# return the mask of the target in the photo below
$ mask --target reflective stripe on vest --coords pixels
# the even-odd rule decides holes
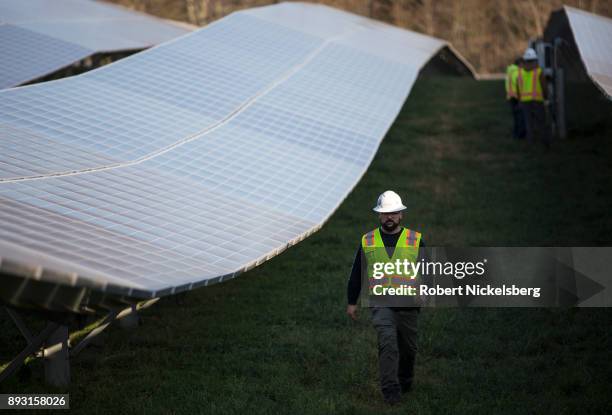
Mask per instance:
[[[407,240],[406,238],[407,246],[409,246],[414,247],[416,243],[416,232],[412,230],[407,230]]]
[[[364,236],[366,246],[374,246],[374,231],[372,231],[370,232]]]
[[[520,67],[518,74],[518,89],[520,93],[520,102],[539,101],[543,101],[542,86],[540,80],[540,76],[542,72],[541,68],[537,67],[536,70],[526,70]]]

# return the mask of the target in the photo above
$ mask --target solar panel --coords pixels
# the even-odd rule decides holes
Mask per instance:
[[[50,73],[63,67],[70,63],[80,60],[92,54],[92,50],[75,44],[41,34],[10,24],[0,24],[0,89],[6,88],[21,84],[39,77],[43,74]]]
[[[594,14],[570,7],[564,6],[578,50],[589,75],[598,86],[602,89],[609,99],[612,99],[612,49],[610,46],[612,42],[612,19]]]
[[[150,298],[229,279],[272,257],[319,229],[364,174],[389,126],[396,117],[421,68],[445,42],[319,5],[289,3],[237,12],[189,35],[76,77],[0,92],[0,231],[0,255],[12,274],[66,285],[90,287],[96,291],[139,298]],[[24,290],[7,295],[12,303],[19,303]]]
[[[166,23],[153,17],[136,15],[128,18],[124,17],[109,20],[105,19],[96,20],[88,18],[81,20],[67,21],[63,20],[57,21],[48,21],[18,22],[19,26],[43,34],[80,45],[98,52],[109,52],[126,50],[143,49],[166,41],[182,35],[188,32],[185,28]]]
[[[30,0],[26,2],[17,0],[4,0],[0,4],[0,35],[0,88],[8,88],[33,80],[69,65],[95,53],[143,49],[188,33],[188,29],[154,17],[135,12],[112,5],[86,0]]]

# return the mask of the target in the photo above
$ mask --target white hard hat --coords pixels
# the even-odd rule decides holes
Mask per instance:
[[[377,202],[377,206],[373,208],[374,211],[380,213],[386,213],[397,212],[406,209],[406,206],[403,205],[400,196],[393,191],[389,190],[380,195]]]
[[[528,61],[537,60],[537,55],[536,51],[532,48],[527,48],[524,53],[523,56],[523,60]]]

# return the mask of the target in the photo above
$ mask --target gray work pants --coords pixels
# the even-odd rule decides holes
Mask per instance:
[[[402,309],[383,307],[376,307],[371,309],[372,321],[377,332],[381,391],[385,397],[400,393],[402,387],[409,388],[412,383],[414,375],[414,367],[417,350],[417,326],[419,309]]]

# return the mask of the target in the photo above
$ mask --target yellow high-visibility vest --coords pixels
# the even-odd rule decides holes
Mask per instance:
[[[418,258],[421,235],[420,233],[406,228],[402,229],[392,256],[388,256],[385,246],[380,233],[380,228],[375,229],[362,236],[362,248],[365,258],[369,283],[369,291],[372,296],[375,285],[397,288],[403,285],[410,286],[416,286],[416,278],[404,274],[400,275],[391,274],[379,279],[374,278],[374,271],[373,264],[390,262],[395,263],[398,258],[401,262],[405,259],[412,263],[416,263]]]
[[[543,100],[542,86],[540,80],[540,76],[542,72],[542,68],[538,67],[534,70],[525,70],[524,68],[520,68],[518,72],[517,84],[521,102],[539,101],[542,102]]]
[[[517,87],[517,83],[519,67],[515,64],[512,64],[507,67],[506,72],[505,86],[506,94],[506,99],[518,98]]]

